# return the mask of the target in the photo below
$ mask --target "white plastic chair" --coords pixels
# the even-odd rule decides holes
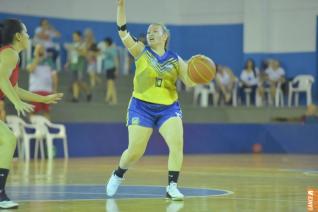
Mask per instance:
[[[289,89],[288,102],[288,106],[291,107],[292,105],[292,100],[293,94],[295,94],[295,98],[294,100],[295,106],[298,106],[299,104],[299,93],[301,92],[305,92],[306,94],[307,105],[311,104],[312,102],[312,85],[314,81],[314,77],[311,75],[298,75],[290,82],[289,83]]]
[[[32,123],[40,127],[45,133],[45,138],[47,146],[48,159],[53,159],[53,143],[56,139],[60,139],[63,141],[64,155],[65,158],[68,158],[68,148],[66,130],[64,125],[51,123],[48,119],[43,116],[37,115],[32,115],[30,118],[31,123]],[[59,131],[56,133],[52,133],[48,130],[51,129],[55,129]]]
[[[284,107],[284,94],[282,88],[281,89],[282,85],[280,81],[277,85],[275,95],[275,107]]]
[[[235,76],[235,80],[232,92],[232,105],[233,107],[237,107],[237,101],[238,93],[239,81]]]
[[[280,82],[278,83],[277,83],[275,92],[274,105],[276,107],[283,107],[284,105],[284,96],[282,88],[281,89],[282,83]],[[271,91],[269,87],[266,87],[264,90],[264,96],[267,96],[267,101],[269,105],[273,105],[271,94]],[[263,100],[261,100],[261,105],[259,106],[262,106]]]
[[[215,88],[214,84],[212,82],[210,83],[205,85],[201,85],[201,84],[195,86],[194,89],[193,103],[196,104],[198,100],[200,94],[200,101],[199,105],[202,107],[208,107],[208,105],[209,95],[211,94],[213,98],[213,104],[216,105],[217,95],[218,95]]]
[[[36,126],[35,125],[26,123],[24,120],[19,117],[15,115],[7,115],[6,118],[8,125],[12,127],[14,133],[15,132],[17,133],[14,135],[20,136],[22,143],[18,144],[18,148],[20,148],[20,150],[18,149],[20,155],[22,156],[18,155],[28,161],[30,160],[30,143],[33,138],[35,140],[35,144],[36,146],[40,145],[41,154],[41,158],[44,158],[43,136],[43,132],[41,132],[41,129]],[[37,151],[35,151],[35,159],[37,156]],[[31,132],[26,129],[30,129],[33,131]],[[18,134],[21,133],[21,135]]]
[[[244,88],[243,90],[245,97],[245,104],[248,108],[251,105],[251,101],[252,89],[250,88]],[[258,102],[258,98],[259,98],[257,93],[257,89],[256,91],[255,94],[255,103]],[[243,83],[239,81],[238,82],[238,87],[242,87],[243,85]],[[243,105],[242,98],[241,100],[241,104]]]

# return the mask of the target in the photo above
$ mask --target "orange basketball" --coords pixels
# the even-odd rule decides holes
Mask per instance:
[[[188,75],[190,79],[194,82],[198,84],[204,84],[208,83],[214,79],[216,74],[216,67],[214,63],[210,58],[201,56],[193,56],[188,63]]]

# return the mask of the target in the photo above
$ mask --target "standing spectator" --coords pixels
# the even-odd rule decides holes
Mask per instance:
[[[87,71],[89,77],[89,81],[91,93],[93,91],[96,85],[96,81],[98,80],[97,75],[97,57],[99,54],[99,50],[95,41],[95,39],[93,31],[91,29],[87,28],[84,33],[84,40],[86,51]]]
[[[29,91],[44,96],[46,96],[57,92],[58,82],[57,72],[55,69],[55,65],[51,57],[47,56],[44,46],[40,44],[35,46],[34,57],[27,67],[28,72],[30,73],[29,82]],[[45,103],[39,103],[33,102],[34,108],[34,113],[43,113],[43,115],[49,119],[49,111],[50,113],[49,105]]]
[[[83,41],[85,45],[86,48],[88,49],[93,45],[96,43],[95,37],[93,32],[90,28],[86,28],[84,31],[84,37]]]
[[[103,69],[105,70],[106,74],[106,90],[105,101],[110,104],[112,105],[117,104],[117,95],[115,83],[115,80],[118,74],[118,70],[119,64],[118,58],[117,49],[110,37],[104,39],[106,46],[106,48],[103,53],[104,55]]]
[[[274,101],[277,87],[280,84],[281,87],[285,81],[285,72],[284,70],[280,65],[279,61],[275,60],[271,60],[268,67],[265,71],[265,72],[267,76],[267,81],[270,87],[270,91],[272,100]]]
[[[58,50],[56,49],[55,44],[53,40],[54,38],[58,38],[61,36],[60,32],[55,29],[49,22],[48,19],[44,18],[43,17],[40,21],[40,25],[36,28],[35,32],[34,41],[35,44],[40,44],[44,46],[46,50],[49,54],[50,57],[51,55],[55,64],[56,62],[56,60],[59,54]]]
[[[252,59],[248,59],[245,64],[244,69],[241,73],[240,78],[241,85],[240,90],[240,95],[242,98],[244,102],[246,102],[245,95],[245,89],[251,89],[251,98],[253,103],[255,103],[255,96],[256,92],[260,86],[259,75],[259,71],[254,62]]]
[[[92,92],[96,86],[96,83],[102,80],[97,76],[97,57],[99,54],[99,50],[96,44],[95,43],[88,48],[90,49],[87,49],[87,53],[86,57],[87,61],[87,71],[89,78],[90,89],[91,91]]]
[[[86,50],[84,42],[82,40],[82,35],[80,31],[75,31],[72,36],[73,36],[73,42],[69,45],[65,46],[68,51],[68,61],[66,65],[66,66],[72,73],[72,102],[78,102],[79,100],[81,90],[82,90],[86,93],[87,101],[91,101],[92,95],[87,85],[84,81],[84,78],[83,80],[85,70],[86,62],[85,55],[86,57]]]
[[[233,74],[232,70],[230,68],[223,66],[219,65],[217,66],[216,83],[216,88],[219,95],[218,103],[221,99],[222,100],[226,103],[224,104],[228,104],[231,102],[232,98],[232,93],[235,83],[235,77]]]

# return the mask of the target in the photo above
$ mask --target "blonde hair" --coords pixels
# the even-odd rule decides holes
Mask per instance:
[[[165,43],[165,47],[164,45],[165,50],[167,50],[169,45],[170,37],[170,30],[164,25],[166,24],[158,23],[154,23],[150,24],[150,26],[152,25],[159,26],[162,28],[163,32],[167,34],[167,39]]]

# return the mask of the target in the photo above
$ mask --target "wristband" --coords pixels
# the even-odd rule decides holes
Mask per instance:
[[[118,26],[117,27],[118,31],[126,31],[127,30],[127,26],[125,23],[124,25]]]

